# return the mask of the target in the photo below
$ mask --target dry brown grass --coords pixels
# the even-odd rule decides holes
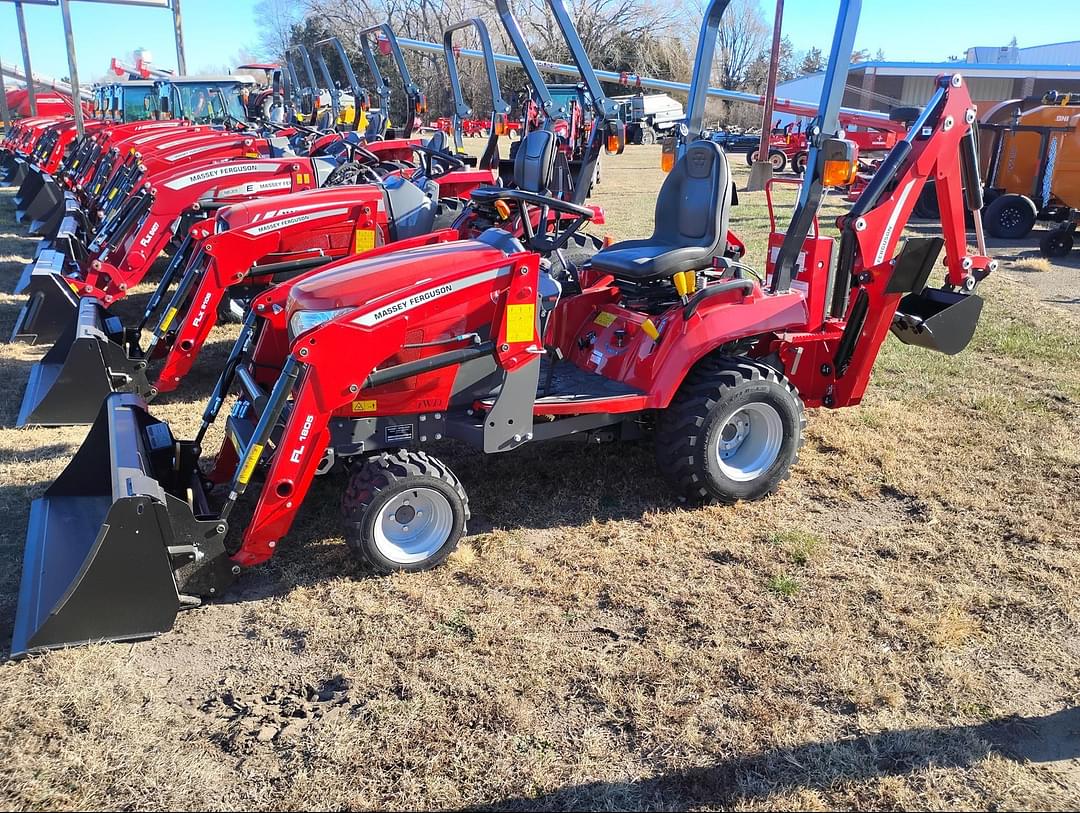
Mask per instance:
[[[970,351],[951,359],[888,342],[862,407],[811,415],[805,454],[792,479],[774,500],[729,508],[679,509],[655,474],[648,447],[548,447],[487,459],[454,448],[445,453],[471,493],[475,531],[444,569],[421,575],[372,580],[355,569],[338,537],[335,480],[320,481],[284,549],[273,562],[247,575],[229,600],[181,615],[176,631],[153,642],[58,653],[0,667],[0,805],[20,808],[437,808],[600,809],[1050,808],[1076,805],[1076,776],[1016,759],[997,720],[1053,714],[1080,701],[1080,610],[1077,496],[1080,491],[1080,341],[1068,314],[1035,306],[1021,284],[991,279],[984,322]],[[0,431],[0,508],[9,519],[0,531],[2,635],[10,629],[29,499],[60,471],[83,430]],[[659,175],[657,149],[635,148],[607,164],[600,196],[616,236],[647,234]],[[0,346],[2,424],[11,425],[34,350]],[[33,246],[20,237],[0,201],[0,272],[9,287]],[[745,196],[732,221],[761,258],[767,228],[760,196]],[[155,411],[190,427],[210,386],[208,374]],[[10,329],[17,300],[0,299],[0,330]]]
[[[1029,257],[1014,262],[1010,265],[1014,270],[1039,273],[1044,273],[1053,270],[1053,264],[1047,259],[1040,257]]]

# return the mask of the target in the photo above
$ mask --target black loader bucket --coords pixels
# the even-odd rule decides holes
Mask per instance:
[[[43,186],[43,180],[44,174],[40,169],[31,167],[26,172],[13,199],[16,221],[21,222],[25,219],[28,206],[36,197]]]
[[[28,230],[31,236],[44,237],[53,233],[59,225],[65,214],[65,197],[63,187],[51,176],[47,176],[40,192],[27,208],[27,216],[31,221]]]
[[[29,233],[34,236],[42,236],[46,227],[51,223],[55,224],[64,215],[64,196],[62,186],[50,175],[42,175],[40,188],[32,199],[27,201],[24,210],[16,209],[16,217],[22,222],[29,221]],[[22,218],[18,217],[22,210]]]
[[[79,298],[63,274],[67,259],[59,251],[44,252],[35,262],[28,275],[24,270],[25,287],[21,278],[19,291],[24,291],[29,295],[17,317],[11,340],[35,344],[44,344],[56,342],[74,322],[78,312]]]
[[[191,444],[176,443],[167,425],[149,416],[141,399],[128,395],[112,395],[104,404],[86,440],[62,474],[31,507],[11,653],[14,658],[46,650],[97,642],[145,639],[170,630],[179,609],[200,603],[196,595],[211,595],[231,581],[232,567],[224,552],[225,524],[216,519],[196,519],[194,513],[203,497],[195,468],[198,452]],[[189,478],[186,490],[180,480],[181,472]],[[194,494],[190,501],[174,494]]]
[[[21,186],[26,177],[29,172],[29,166],[26,160],[20,157],[13,158],[13,165],[6,180],[7,183],[12,186]]]
[[[129,358],[128,350],[133,340],[118,317],[112,316],[94,298],[83,298],[79,304],[78,317],[39,362],[33,366],[18,417],[17,426],[55,426],[91,424],[98,415],[102,403],[113,391],[146,395],[149,387],[145,371],[146,362],[139,358]]]
[[[903,297],[894,318],[892,331],[902,342],[951,355],[959,354],[970,343],[978,324],[984,300],[976,294],[927,288],[921,293],[913,293]]]

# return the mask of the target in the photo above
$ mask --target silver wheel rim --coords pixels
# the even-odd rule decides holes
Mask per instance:
[[[374,526],[374,538],[377,549],[386,559],[397,564],[406,565],[421,562],[435,555],[447,542],[454,525],[454,514],[452,506],[446,496],[437,490],[429,488],[416,488],[396,495],[382,507]]]
[[[778,458],[784,437],[783,423],[777,410],[767,403],[757,402],[742,406],[730,414],[720,425],[720,429],[716,434],[715,455],[721,471],[727,478],[737,482],[748,482],[756,479],[768,471]]]

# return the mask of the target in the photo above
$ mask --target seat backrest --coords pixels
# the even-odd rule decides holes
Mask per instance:
[[[657,199],[653,241],[675,245],[720,248],[726,239],[732,189],[730,171],[726,155],[720,146],[712,141],[698,140],[689,145],[664,182]]]
[[[532,130],[520,143],[516,152],[514,168],[514,184],[521,190],[543,195],[549,194],[553,176],[557,146],[556,136],[553,132],[545,130]]]
[[[436,130],[427,142],[425,146],[434,151],[441,152],[448,152],[448,143],[446,135],[443,130]]]

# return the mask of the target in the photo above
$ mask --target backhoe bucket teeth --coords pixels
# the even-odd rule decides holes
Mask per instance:
[[[902,298],[893,320],[892,331],[902,342],[951,355],[959,354],[970,343],[978,324],[984,300],[976,294],[926,288],[922,293],[912,293]]]
[[[29,274],[24,271],[26,283],[23,287],[21,278],[19,290],[29,294],[17,317],[11,340],[35,344],[46,344],[56,342],[75,321],[78,313],[79,299],[62,273],[65,263],[65,257],[57,252],[45,254],[35,262]]]
[[[109,315],[96,299],[84,298],[79,303],[78,317],[39,362],[33,366],[18,417],[17,426],[56,426],[92,424],[98,414],[102,403],[113,391],[147,395],[149,388],[143,360],[129,358],[127,334],[119,318]]]
[[[46,650],[95,642],[146,639],[170,630],[181,607],[198,605],[198,599],[183,593],[193,587],[208,595],[232,579],[223,544],[225,526],[219,520],[197,520],[187,500],[176,498],[157,477],[173,478],[172,489],[177,490],[175,456],[183,455],[192,481],[187,493],[202,493],[192,461],[197,460],[197,450],[175,441],[167,425],[149,416],[141,399],[130,395],[113,395],[104,403],[87,439],[58,479],[32,504],[11,651],[13,658]]]

